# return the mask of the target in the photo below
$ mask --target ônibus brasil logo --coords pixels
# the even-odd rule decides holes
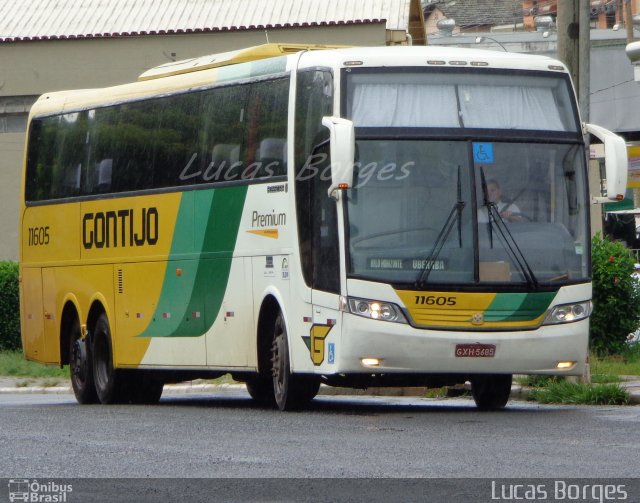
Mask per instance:
[[[17,502],[50,503],[64,503],[68,501],[67,497],[68,493],[72,492],[72,484],[62,484],[51,481],[44,482],[40,482],[36,480],[20,479],[10,479],[8,483],[9,493],[9,499],[10,503]]]

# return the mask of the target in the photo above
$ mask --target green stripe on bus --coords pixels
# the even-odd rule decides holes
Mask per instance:
[[[185,192],[182,197],[168,264],[159,301],[151,323],[139,337],[193,337],[203,335],[213,324],[219,313],[227,286],[233,254],[248,186],[209,190]],[[175,259],[185,253],[190,242],[194,243],[197,259]],[[203,215],[203,222],[198,221],[194,215]],[[177,268],[181,270],[180,276],[176,272]],[[192,227],[194,235],[190,234]]]
[[[484,321],[503,321],[507,322],[528,321],[534,320],[543,314],[548,308],[555,297],[557,292],[538,292],[536,293],[498,293],[485,312],[484,317]]]

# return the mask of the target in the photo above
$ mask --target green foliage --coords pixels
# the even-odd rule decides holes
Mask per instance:
[[[14,262],[5,261],[0,263],[0,350],[8,350],[17,349],[21,348],[20,329],[19,304],[18,264]]]
[[[614,375],[600,374],[591,374],[591,382],[595,384],[596,383],[612,383],[623,382],[623,379],[618,376]]]
[[[640,289],[635,279],[631,276],[634,271],[634,260],[630,251],[621,244],[596,235],[592,241],[593,285],[593,313],[591,317],[590,343],[592,351],[599,355],[616,354],[624,350],[627,335],[636,329],[640,320]]]
[[[543,387],[553,382],[556,382],[563,378],[557,376],[541,375],[525,375],[518,378],[517,382],[523,386],[532,387],[536,388],[539,387]]]
[[[591,370],[592,376],[595,374],[604,374],[618,376],[640,376],[640,344],[636,344],[631,346],[627,345],[619,355],[600,357],[592,354],[590,357]]]
[[[531,395],[531,399],[544,403],[582,404],[591,405],[624,405],[628,404],[630,398],[629,393],[617,384],[597,384],[595,385],[574,383],[565,380],[551,383],[545,387],[532,390]]]
[[[54,366],[48,366],[38,363],[26,360],[21,351],[0,351],[0,376],[24,377],[37,378],[67,378],[69,374],[68,366],[62,369]]]

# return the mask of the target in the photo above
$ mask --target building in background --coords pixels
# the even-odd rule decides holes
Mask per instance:
[[[456,33],[513,30],[535,31],[536,27],[536,17],[549,16],[556,19],[558,0],[431,0],[424,3],[426,27],[429,34],[438,31],[437,22],[443,20],[452,19],[456,21]],[[640,0],[594,0],[590,0],[590,8],[592,28],[603,29],[621,27],[625,24],[625,13],[624,4],[629,1],[633,17],[640,12]]]
[[[359,45],[425,44],[426,37],[420,0],[342,0],[338,3],[319,0],[173,0],[169,1],[139,0],[0,0],[0,202],[0,259],[18,259],[18,195],[27,116],[31,105],[41,93],[60,90],[110,86],[135,80],[147,69],[168,62],[272,42]]]
[[[438,0],[426,3],[424,14],[427,33],[431,34],[439,31],[438,22],[446,20],[455,20],[455,33],[471,32],[485,32],[503,29],[511,30],[522,29],[523,17],[522,0],[458,0],[454,1],[448,0]]]

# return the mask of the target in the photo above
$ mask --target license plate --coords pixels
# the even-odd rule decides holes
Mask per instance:
[[[485,357],[495,357],[496,346],[492,344],[484,344],[476,343],[474,344],[457,344],[455,348],[455,357],[470,357],[474,358]]]

